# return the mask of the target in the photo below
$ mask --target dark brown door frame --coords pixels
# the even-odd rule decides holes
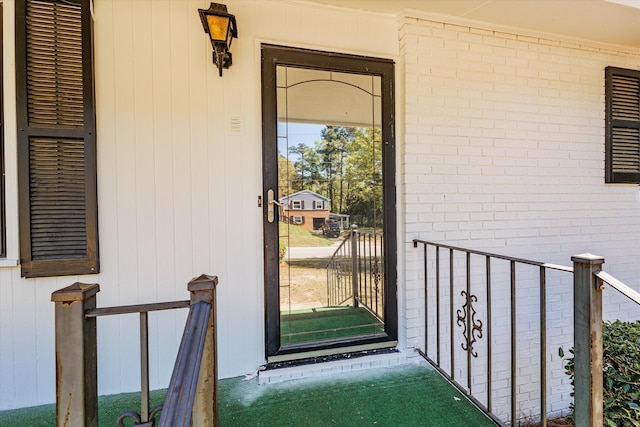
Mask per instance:
[[[0,257],[4,257],[7,255],[6,246],[6,229],[5,184],[4,148],[4,103],[3,80],[4,69],[3,68],[3,13],[3,6],[0,2]]]
[[[291,348],[283,349],[280,344],[279,260],[278,255],[278,220],[270,224],[267,220],[267,203],[263,203],[265,292],[265,318],[266,352],[267,357],[304,351],[381,343],[397,340],[397,294],[396,198],[395,181],[395,112],[394,89],[394,64],[392,60],[262,44],[262,114],[263,136],[263,200],[267,200],[268,189],[277,189],[277,132],[276,66],[282,65],[360,74],[380,76],[382,87],[382,109],[383,215],[383,222],[385,229],[384,249],[385,299],[385,337],[352,339],[347,343],[307,345],[300,349]]]

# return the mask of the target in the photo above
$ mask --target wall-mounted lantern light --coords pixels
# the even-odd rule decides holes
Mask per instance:
[[[205,31],[209,36],[213,47],[213,62],[218,68],[220,77],[222,76],[223,68],[228,68],[232,63],[232,55],[229,51],[231,45],[232,39],[238,37],[235,16],[227,12],[227,7],[223,4],[211,3],[209,9],[198,9],[199,14]]]

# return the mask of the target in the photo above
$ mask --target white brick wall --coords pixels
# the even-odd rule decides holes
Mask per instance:
[[[423,316],[423,249],[412,249],[411,240],[417,238],[570,266],[570,256],[587,251],[606,257],[606,270],[638,290],[640,286],[640,193],[637,185],[604,185],[604,68],[610,66],[640,69],[640,51],[626,52],[563,41],[524,36],[407,17],[399,22],[401,56],[406,73],[401,94],[404,110],[404,139],[400,155],[402,183],[401,194],[405,214],[406,282],[406,307],[417,307],[405,314],[406,335],[424,341],[424,325],[414,319]],[[572,284],[570,275],[555,272],[548,280],[548,344],[547,353],[549,386],[548,411],[560,414],[568,408],[570,388],[558,355],[558,346],[572,347]],[[530,416],[539,411],[538,287],[535,277],[523,277],[518,283],[518,416]],[[493,403],[498,414],[509,414],[509,348],[502,345],[509,336],[508,292],[493,293]],[[605,296],[605,314],[610,317],[637,318],[639,310],[610,291]],[[486,390],[479,366],[486,366],[486,337],[477,344],[479,358],[473,362],[473,388],[479,391]],[[456,353],[456,376],[466,383],[463,353]],[[478,318],[485,316],[482,290],[473,291],[478,295]],[[448,335],[448,319],[441,333]],[[457,289],[456,303],[462,305]]]

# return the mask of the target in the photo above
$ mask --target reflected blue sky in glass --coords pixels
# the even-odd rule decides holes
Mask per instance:
[[[298,146],[301,143],[314,148],[314,143],[321,140],[321,130],[327,125],[299,123],[292,123],[290,122],[287,129],[288,139],[287,143],[288,147]],[[299,160],[299,156],[289,152],[288,159],[293,162],[294,162]],[[281,151],[283,147],[279,146],[280,154],[284,155],[287,154]],[[285,125],[281,121],[280,125]]]

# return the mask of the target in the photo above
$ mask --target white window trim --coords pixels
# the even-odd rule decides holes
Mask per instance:
[[[302,210],[302,201],[300,200],[292,200],[291,204],[292,208],[293,209],[298,210]]]
[[[303,217],[301,216],[297,216],[291,216],[292,220],[292,223],[295,225],[302,225],[303,223]]]
[[[324,208],[324,206],[323,201],[319,201],[317,200],[315,201],[314,202],[314,209],[319,210],[323,210]]]
[[[18,214],[17,171],[17,138],[15,60],[15,7],[14,2],[3,3],[3,63],[4,69],[2,74],[4,89],[4,141],[5,181],[6,237],[6,258],[0,258],[0,267],[14,267],[19,265]]]

